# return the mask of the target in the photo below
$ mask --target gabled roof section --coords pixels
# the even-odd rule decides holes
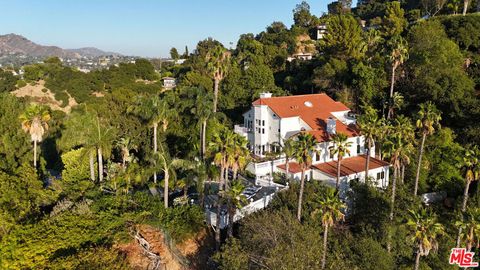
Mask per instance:
[[[303,95],[263,98],[258,99],[252,103],[254,106],[259,105],[266,105],[277,115],[281,118],[299,117],[313,129],[307,132],[313,134],[319,142],[328,141],[329,137],[326,131],[326,123],[328,118],[331,117],[336,119],[332,112],[350,111],[350,109],[341,102],[337,102],[325,94],[313,94],[309,95]],[[337,120],[336,125],[337,132],[343,133],[350,137],[360,136],[356,125],[348,126]]]

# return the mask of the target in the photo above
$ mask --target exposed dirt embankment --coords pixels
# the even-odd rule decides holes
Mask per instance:
[[[69,96],[68,104],[62,108],[62,104],[60,101],[56,100],[54,95],[49,89],[45,88],[45,81],[41,80],[34,85],[29,84],[16,90],[11,93],[18,97],[29,97],[33,102],[49,106],[53,110],[59,110],[64,112],[69,113],[73,107],[77,105],[77,103],[73,97]]]
[[[137,229],[140,235],[148,242],[151,252],[159,256],[160,258],[160,269],[176,270],[197,269],[206,269],[205,265],[209,255],[204,251],[208,236],[205,230],[198,234],[195,238],[189,239],[176,246],[177,251],[182,258],[175,256],[165,243],[164,236],[162,232],[148,225],[138,225]],[[133,240],[125,244],[120,244],[115,247],[125,254],[130,265],[134,270],[147,269],[152,263],[152,259],[149,258],[142,247],[137,240]],[[179,261],[179,259],[188,260],[190,263],[188,267],[182,265]]]

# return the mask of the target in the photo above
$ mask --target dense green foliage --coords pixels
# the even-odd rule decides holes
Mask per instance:
[[[186,58],[184,64],[164,63],[142,59],[87,73],[64,66],[59,58],[51,58],[42,63],[22,67],[24,75],[13,75],[12,70],[0,70],[0,269],[129,269],[124,256],[115,248],[116,244],[131,241],[129,226],[133,224],[150,224],[179,242],[194,237],[204,226],[203,201],[213,191],[203,185],[207,180],[220,182],[221,200],[230,213],[241,207],[243,199],[228,174],[231,169],[235,179],[249,161],[246,141],[232,131],[233,124],[242,122],[242,114],[263,91],[277,96],[324,92],[347,105],[359,116],[360,130],[376,148],[376,154],[392,164],[391,177],[397,184],[383,191],[361,183],[352,186],[346,207],[332,198],[328,188],[314,181],[306,182],[303,191],[294,183],[285,191],[278,194],[267,209],[243,219],[229,234],[233,234],[213,257],[220,269],[320,269],[326,239],[326,269],[406,269],[412,267],[423,242],[413,236],[424,227],[436,227],[438,231],[425,237],[439,243],[437,252],[419,255],[420,269],[450,269],[448,255],[458,233],[457,221],[466,228],[480,219],[473,215],[480,205],[478,152],[476,147],[480,142],[480,35],[480,15],[452,16],[462,10],[456,1],[447,1],[440,8],[431,1],[402,1],[364,0],[351,10],[351,1],[337,1],[329,6],[330,14],[315,16],[305,1],[293,9],[294,24],[290,27],[275,21],[259,34],[241,34],[235,49],[228,50],[219,42],[210,38],[200,41],[194,51],[180,56],[175,47],[170,51],[173,59]],[[67,113],[45,109],[44,127],[38,149],[38,166],[33,167],[31,134],[23,132],[20,116],[29,111],[31,99],[17,98],[9,93],[18,87],[43,83],[65,107],[72,96],[78,104]],[[420,197],[411,194],[418,182],[418,194],[444,191],[448,196],[442,203],[422,207]],[[311,149],[294,149],[290,155],[308,167]],[[175,197],[181,196],[180,202],[189,202],[186,192],[197,192],[199,206],[173,204]],[[163,89],[160,77],[175,76],[178,86],[170,90]],[[327,34],[317,41],[316,26],[327,25]],[[295,56],[311,52],[312,60],[302,60]],[[427,108],[435,112],[434,120],[425,117]],[[478,242],[478,235],[467,238],[461,234],[462,244],[469,239]],[[298,193],[303,194],[302,202],[298,204]],[[365,20],[368,27],[362,27],[359,20]],[[434,18],[418,19],[427,14]],[[471,2],[469,13],[476,8]],[[221,235],[217,229],[218,244]],[[213,104],[218,101],[217,112]]]

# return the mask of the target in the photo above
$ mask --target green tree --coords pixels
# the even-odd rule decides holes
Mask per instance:
[[[457,240],[457,247],[460,247],[460,243],[463,241],[467,250],[470,251],[474,247],[478,248],[478,244],[480,241],[480,208],[470,208],[466,215],[466,219],[463,218],[455,223],[455,226],[459,228],[464,233],[459,234],[460,241]]]
[[[149,124],[153,129],[153,152],[157,154],[158,148],[158,127],[160,124],[163,132],[167,130],[170,120],[176,115],[175,110],[171,109],[168,103],[165,99],[161,99],[158,95],[155,95],[151,97],[143,96],[138,96],[134,102],[134,105],[132,105],[128,108],[128,112],[132,113],[139,116]],[[157,178],[156,174],[153,174],[155,184],[157,182]]]
[[[166,147],[163,143],[159,143],[160,151],[153,154],[153,167],[152,169],[155,174],[158,171],[162,171],[164,179],[163,178],[164,195],[163,193],[164,203],[164,207],[167,208],[169,207],[169,188],[172,183],[177,179],[176,169],[182,168],[187,169],[193,167],[192,162],[183,159],[173,158],[170,155]]]
[[[434,133],[435,132],[435,128],[439,129],[440,127],[441,113],[437,109],[433,103],[429,102],[419,105],[420,109],[418,113],[418,117],[416,125],[419,130],[422,137],[421,138],[417,167],[414,190],[414,196],[417,195],[420,172],[421,167],[424,148],[426,137]]]
[[[354,17],[350,15],[336,15],[330,17],[327,22],[328,31],[323,38],[322,45],[323,49],[327,54],[343,60],[355,59],[359,59],[363,57],[365,50],[365,43],[362,36],[362,29]]]
[[[389,59],[391,63],[391,72],[390,95],[390,99],[393,99],[394,92],[395,76],[395,72],[399,66],[403,64],[408,58],[408,45],[404,39],[400,36],[395,36],[389,40],[388,44],[391,49],[391,51],[389,55]]]
[[[223,46],[217,45],[210,51],[206,55],[207,68],[208,72],[214,81],[214,89],[213,112],[217,111],[218,98],[219,92],[219,85],[226,75],[228,71],[230,56],[230,52],[226,50]]]
[[[94,121],[94,131],[93,135],[90,139],[91,141],[91,145],[95,146],[97,150],[98,168],[99,183],[103,183],[104,172],[104,168],[103,164],[104,158],[109,158],[111,153],[113,143],[116,131],[115,129],[114,129],[106,123],[105,119],[101,119],[97,114]]]
[[[331,156],[332,155],[337,155],[337,169],[336,188],[337,192],[339,188],[339,187],[341,172],[341,164],[342,160],[346,155],[350,155],[350,151],[349,149],[353,143],[348,141],[348,136],[342,133],[338,133],[332,136],[332,138],[333,145],[330,149]]]
[[[304,188],[305,184],[305,171],[311,166],[312,162],[312,154],[318,153],[316,148],[317,142],[314,136],[310,134],[306,133],[302,133],[297,136],[295,145],[296,145],[295,159],[299,164],[301,168],[301,172],[300,187],[298,198],[297,217],[298,221],[301,221]]]
[[[369,166],[371,154],[371,149],[375,142],[374,140],[376,132],[380,125],[380,121],[378,117],[377,111],[371,106],[366,106],[364,109],[364,113],[359,118],[357,122],[361,132],[365,139],[366,147],[366,152],[365,175],[365,183],[369,183]]]
[[[131,150],[133,150],[137,149],[137,147],[130,138],[126,137],[121,137],[116,143],[116,148],[117,146],[120,150],[121,157],[122,161],[122,167],[125,171],[127,161],[128,162],[131,162],[132,160],[130,153]]]
[[[469,191],[469,187],[472,181],[476,181],[480,179],[480,151],[477,146],[472,146],[466,149],[464,153],[463,159],[461,163],[462,170],[464,171],[465,181],[465,186],[463,194],[463,198],[461,211],[462,215],[462,221],[463,219],[463,214],[467,209],[467,204]],[[457,239],[457,248],[460,243],[460,239],[462,232],[462,227],[459,227],[459,231]]]
[[[20,115],[20,119],[22,122],[21,126],[24,131],[29,134],[33,143],[34,168],[37,168],[37,143],[41,142],[45,133],[48,129],[48,123],[51,118],[49,109],[47,107],[34,104],[28,107],[25,112]]]
[[[334,226],[338,222],[344,220],[344,215],[342,212],[346,207],[344,203],[342,203],[336,194],[334,189],[327,189],[327,194],[317,195],[314,202],[318,208],[313,211],[312,214],[314,217],[318,215],[321,217],[321,222],[324,230],[323,237],[323,248],[321,269],[325,269],[326,261],[328,233],[329,228]]]
[[[233,236],[233,229],[234,217],[236,213],[236,210],[241,208],[248,203],[246,198],[243,192],[245,188],[241,181],[235,179],[232,183],[228,191],[226,191],[225,196],[227,200],[229,217],[228,230],[228,236],[231,237]]]
[[[176,48],[174,47],[173,46],[170,50],[170,55],[172,59],[176,60],[180,58],[180,56]]]
[[[390,37],[400,36],[404,30],[407,25],[407,21],[404,16],[404,11],[401,7],[400,1],[393,1],[391,2],[387,2],[386,5],[385,16],[383,19],[382,30],[385,36]]]
[[[290,180],[289,171],[289,164],[293,157],[294,158],[295,157],[296,147],[296,141],[290,138],[283,140],[283,146],[281,146],[281,153],[285,156],[286,164],[286,179],[289,180]]]
[[[421,256],[428,256],[431,250],[437,251],[438,247],[438,237],[444,234],[444,227],[442,224],[438,223],[436,215],[424,209],[420,209],[422,210],[416,211],[410,210],[410,216],[407,222],[407,227],[412,234],[411,241],[414,243],[416,256],[415,257],[415,264],[414,269],[418,270]]]

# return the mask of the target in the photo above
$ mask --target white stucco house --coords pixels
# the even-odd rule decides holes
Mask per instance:
[[[253,102],[251,109],[243,114],[244,124],[235,126],[235,132],[244,136],[248,139],[250,149],[255,160],[247,166],[247,170],[255,174],[258,182],[271,182],[273,172],[286,173],[285,158],[280,157],[274,160],[267,160],[268,152],[277,150],[278,145],[283,145],[283,141],[302,132],[308,133],[316,137],[318,154],[313,154],[311,167],[307,169],[305,176],[307,180],[313,179],[323,181],[327,184],[335,185],[337,173],[337,157],[330,154],[330,148],[334,146],[331,140],[333,134],[340,133],[346,134],[351,145],[350,150],[350,156],[344,157],[341,163],[341,169],[340,190],[347,191],[351,180],[365,181],[366,147],[364,138],[357,128],[355,115],[351,113],[350,109],[340,102],[335,101],[325,94],[320,94],[274,97],[269,93],[262,93],[259,99]],[[383,188],[388,187],[389,163],[375,158],[375,148],[372,146],[369,168],[369,176],[375,186]],[[294,160],[289,163],[289,174],[291,178],[299,180],[301,176],[300,165]]]

